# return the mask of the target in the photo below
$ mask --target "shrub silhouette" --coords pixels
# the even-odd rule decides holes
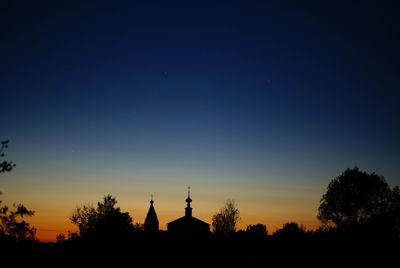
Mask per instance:
[[[116,198],[110,195],[106,195],[101,202],[98,202],[96,210],[94,207],[86,205],[81,207],[77,207],[70,218],[72,223],[76,224],[79,229],[79,233],[82,238],[90,240],[103,241],[124,241],[132,235],[134,228],[130,215],[126,212],[121,212],[120,208],[116,206]]]
[[[0,163],[0,173],[5,172],[9,172],[16,166],[13,162],[4,160],[1,162]],[[0,142],[1,146],[0,147],[0,159],[4,157],[5,157],[5,153],[3,151],[8,148],[8,146],[9,140],[5,140]]]
[[[285,223],[282,228],[277,230],[273,235],[278,238],[289,239],[294,239],[299,238],[305,235],[305,227],[294,222],[287,222],[289,223]]]
[[[1,206],[0,208],[0,237],[2,236],[10,238],[15,241],[19,242],[29,240],[35,240],[36,229],[23,219],[25,217],[30,217],[34,215],[34,211],[27,209],[23,204],[17,204],[19,205],[14,205],[14,209],[11,210],[8,206]],[[0,205],[1,205],[2,201],[0,199]]]
[[[31,241],[35,240],[36,229],[23,219],[25,217],[30,217],[34,215],[34,211],[27,209],[23,204],[14,205],[14,209],[11,210],[8,206],[1,206],[2,200],[0,200],[0,240],[3,240],[4,238],[8,238],[17,242],[29,240]],[[0,164],[0,173],[6,172],[10,172],[16,165],[9,161],[3,160]],[[0,152],[0,158],[6,157],[4,151],[8,146],[9,140],[4,140],[6,141],[1,141]],[[2,194],[0,191],[0,195]]]
[[[212,218],[212,227],[215,234],[223,236],[227,236],[235,232],[236,230],[236,226],[239,219],[239,215],[240,213],[234,201],[235,200],[228,199],[218,213],[214,214]]]
[[[262,238],[266,236],[268,234],[266,225],[262,224],[258,224],[254,225],[248,225],[246,228],[246,232],[247,236],[251,237],[252,238]]]

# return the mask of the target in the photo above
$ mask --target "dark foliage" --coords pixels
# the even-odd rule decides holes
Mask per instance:
[[[228,199],[218,213],[214,214],[212,218],[212,228],[214,233],[218,235],[225,236],[225,237],[235,232],[236,230],[236,226],[239,219],[239,215],[240,213],[238,209],[234,200]]]
[[[86,205],[76,208],[70,220],[79,227],[79,234],[69,233],[68,237],[57,235],[57,243],[7,243],[0,239],[0,251],[7,257],[3,260],[12,260],[12,265],[6,267],[55,267],[127,267],[186,267],[190,266],[243,267],[388,267],[397,260],[397,254],[400,248],[399,231],[400,187],[396,187],[388,191],[383,203],[377,202],[379,209],[367,211],[379,211],[379,213],[373,213],[365,220],[357,222],[358,228],[339,228],[334,224],[327,224],[315,231],[305,231],[304,227],[294,222],[288,222],[271,236],[267,236],[267,227],[262,224],[248,225],[245,231],[235,232],[239,211],[233,201],[228,200],[220,211],[213,218],[214,235],[205,237],[180,240],[174,239],[168,232],[162,231],[150,235],[144,231],[144,225],[139,223],[132,224],[132,219],[127,212],[122,212],[118,206],[115,196],[107,195],[95,207]],[[22,206],[17,206],[12,214],[8,208],[2,210],[3,215],[7,214],[10,222],[22,216],[32,216],[33,212]],[[23,237],[17,232],[14,237]],[[389,235],[381,235],[383,231]]]
[[[0,206],[0,235],[1,236],[7,237],[12,240],[16,242],[26,240],[35,240],[36,229],[29,224],[29,223],[24,220],[24,218],[33,216],[35,211],[28,210],[23,204],[17,204],[19,205],[14,205],[14,209],[10,209],[8,206]],[[0,199],[0,205],[1,205],[2,201]]]
[[[272,235],[280,239],[298,239],[304,237],[306,233],[305,228],[305,227],[294,222],[287,222],[289,223],[285,223],[281,229],[276,230],[276,232]]]
[[[383,235],[383,232],[387,232],[391,236],[396,232],[398,237],[399,223],[399,210],[400,196],[398,186],[391,190],[383,176],[379,176],[374,173],[370,174],[361,171],[356,167],[353,169],[348,169],[339,176],[330,182],[326,194],[323,195],[319,208],[318,217],[325,225],[336,227],[338,230],[354,232],[359,232],[366,231]]]
[[[13,162],[4,160],[2,161],[1,162],[1,158],[5,157],[5,155],[4,150],[8,148],[8,146],[9,140],[3,140],[5,141],[1,141],[0,148],[0,173],[5,172],[9,172],[16,166]]]
[[[369,238],[362,241],[352,240],[333,232],[332,235],[324,235],[327,233],[306,233],[297,239],[280,238],[275,236],[264,239],[249,239],[235,235],[228,238],[214,236],[206,240],[179,240],[171,239],[166,232],[160,232],[157,236],[147,237],[137,237],[122,248],[118,242],[111,242],[101,245],[105,250],[100,250],[96,245],[85,243],[81,240],[68,240],[61,243],[47,244],[41,243],[26,251],[19,267],[31,267],[35,265],[42,267],[69,267],[339,267],[392,267],[391,263],[397,259],[396,254],[400,248],[398,243],[383,243]],[[20,255],[22,251],[14,251],[16,257]],[[112,250],[115,246],[119,250]]]
[[[105,242],[118,241],[118,242],[127,241],[132,236],[134,229],[130,215],[126,212],[121,212],[120,208],[116,206],[117,202],[116,198],[110,195],[106,195],[100,203],[98,201],[97,208],[90,206],[84,206],[76,208],[71,217],[71,222],[78,226],[81,238],[93,242]]]
[[[267,234],[268,234],[266,225],[262,224],[258,224],[254,225],[248,225],[246,228],[246,234],[251,237],[258,238],[263,238],[267,236]]]
[[[20,204],[14,205],[12,210],[7,206],[2,206],[2,200],[0,200],[0,243],[5,241],[12,242],[32,241],[35,240],[36,229],[29,224],[25,219],[34,215],[34,211],[27,209],[24,205]],[[16,165],[11,162],[3,160],[0,164],[0,173],[6,172],[10,172]],[[0,158],[5,157],[4,151],[8,146],[9,140],[4,140],[6,141],[1,141],[0,154]],[[2,194],[0,191],[0,195]]]

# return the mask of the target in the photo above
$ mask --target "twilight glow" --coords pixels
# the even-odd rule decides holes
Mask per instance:
[[[200,4],[189,3],[174,5],[168,2],[156,5],[129,3],[70,6],[34,3],[10,6],[2,30],[0,80],[2,122],[0,128],[0,140],[11,139],[5,157],[18,165],[12,172],[0,175],[2,198],[5,204],[23,203],[36,213],[30,221],[38,230],[38,238],[43,241],[53,241],[58,233],[77,230],[68,220],[75,206],[89,203],[96,204],[106,193],[115,195],[122,210],[129,212],[135,222],[143,222],[153,193],[161,229],[166,229],[166,223],[184,214],[187,185],[192,187],[193,215],[209,223],[227,198],[235,199],[241,213],[240,229],[255,223],[265,223],[270,233],[287,221],[295,221],[311,229],[319,225],[316,215],[320,199],[330,181],[348,167],[358,166],[363,170],[384,175],[390,185],[400,185],[400,115],[398,29],[390,20],[396,17],[379,7],[374,8],[379,17],[371,17],[363,8],[346,4],[331,7],[325,3],[281,6],[276,4]]]

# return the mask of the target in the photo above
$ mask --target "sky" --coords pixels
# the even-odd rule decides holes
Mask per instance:
[[[228,198],[234,199],[241,213],[240,229],[249,224],[264,223],[271,232],[286,222],[295,221],[311,230],[319,225],[316,216],[319,202],[329,182],[348,168],[358,166],[361,170],[383,174],[391,187],[400,184],[400,66],[399,6],[395,1],[220,1],[50,1],[10,1],[1,9],[0,76],[0,140],[10,139],[5,158],[18,164],[12,172],[0,175],[0,187],[4,204],[23,203],[36,213],[30,221],[37,229],[38,239],[51,242],[58,233],[76,230],[68,218],[78,205],[97,203],[106,193],[115,195],[121,208],[130,213],[135,222],[143,222],[153,193],[161,229],[166,229],[166,223],[183,215],[187,189],[190,184],[194,216],[208,222]]]

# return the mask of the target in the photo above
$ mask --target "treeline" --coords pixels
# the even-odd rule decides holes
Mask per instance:
[[[277,239],[298,239],[315,235],[329,237],[329,235],[355,237],[361,238],[365,237],[377,239],[400,240],[400,194],[399,187],[390,188],[383,176],[379,176],[374,173],[371,174],[361,171],[356,167],[344,171],[341,175],[331,181],[328,186],[327,191],[321,198],[317,216],[322,225],[316,230],[306,230],[303,226],[293,222],[286,223],[279,229],[272,234],[268,233],[267,226],[261,223],[247,226],[244,230],[237,230],[237,225],[240,215],[239,210],[233,200],[227,200],[223,206],[212,218],[212,229],[209,236],[202,239],[216,238],[223,239],[266,239],[268,234]],[[98,202],[96,207],[86,205],[77,207],[70,217],[71,222],[77,226],[79,231],[75,233],[71,233],[67,236],[61,234],[57,235],[57,242],[65,242],[69,240],[80,240],[97,244],[103,241],[110,242],[127,243],[134,239],[149,237],[153,239],[157,234],[147,232],[142,223],[134,223],[128,212],[123,212],[117,205],[116,197],[107,194],[102,200]],[[0,206],[0,243],[17,243],[21,241],[35,241],[35,229],[26,221],[27,217],[34,216],[34,212],[21,205],[17,205],[12,209],[6,206]],[[158,236],[169,237],[165,232],[161,231]]]
[[[362,172],[356,167],[345,171],[329,183],[326,193],[322,197],[316,214],[322,225],[316,230],[306,230],[304,226],[294,222],[285,223],[281,228],[270,234],[265,224],[260,223],[248,225],[244,230],[237,230],[237,224],[240,213],[234,200],[227,200],[218,212],[213,215],[210,234],[193,240],[181,239],[171,236],[167,231],[148,232],[142,223],[134,223],[128,212],[121,211],[114,196],[106,195],[95,207],[86,205],[77,207],[69,218],[78,228],[78,232],[57,236],[57,243],[41,243],[36,240],[34,227],[29,224],[27,218],[34,216],[34,212],[21,204],[10,207],[0,204],[0,253],[4,256],[1,263],[11,267],[42,266],[55,267],[116,267],[120,266],[179,267],[186,267],[194,261],[197,266],[245,267],[249,266],[310,267],[368,267],[387,267],[395,261],[400,247],[400,191],[398,186],[390,188],[384,177],[373,173]],[[16,164],[3,160],[0,167],[0,172],[10,172]],[[4,151],[9,142],[1,142],[0,158],[4,158]]]

